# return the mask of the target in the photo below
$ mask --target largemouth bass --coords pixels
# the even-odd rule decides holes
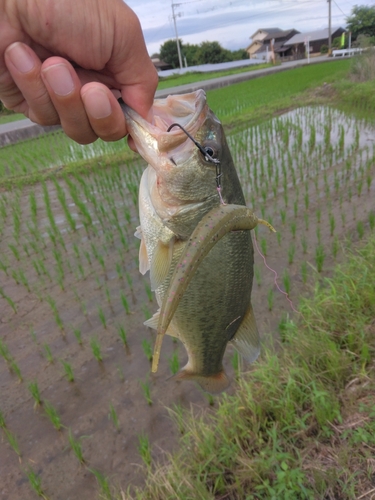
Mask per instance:
[[[160,309],[144,324],[158,331],[152,370],[156,371],[160,352],[161,340],[166,333],[183,341],[188,355],[188,363],[174,378],[195,380],[206,392],[219,393],[230,385],[222,363],[228,341],[251,363],[258,357],[260,350],[259,336],[250,300],[253,280],[253,247],[250,232],[260,221],[245,205],[245,200],[221,124],[207,104],[204,90],[199,90],[189,94],[172,96],[154,101],[152,123],[147,122],[128,106],[122,104],[130,134],[140,154],[149,164],[142,176],[139,193],[139,206],[140,224],[135,235],[140,238],[139,267],[142,274],[150,271],[151,288],[155,293]]]

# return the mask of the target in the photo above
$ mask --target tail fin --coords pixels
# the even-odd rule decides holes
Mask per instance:
[[[191,380],[197,382],[204,391],[213,394],[217,394],[222,392],[230,386],[230,382],[224,370],[213,375],[207,376],[202,375],[191,372],[184,368],[170,379],[172,380],[178,381],[183,380]]]

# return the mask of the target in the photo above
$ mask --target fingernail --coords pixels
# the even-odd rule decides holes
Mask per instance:
[[[19,42],[16,42],[7,49],[6,53],[10,60],[13,65],[14,65],[16,69],[22,73],[27,73],[34,68],[35,63],[33,58],[23,44]]]
[[[112,113],[112,109],[110,101],[106,93],[99,89],[92,89],[86,91],[82,96],[87,113],[94,119],[102,119],[108,117]]]
[[[49,84],[56,95],[61,96],[66,96],[70,94],[74,89],[74,83],[71,75],[67,67],[63,64],[57,64],[43,69],[43,74]]]

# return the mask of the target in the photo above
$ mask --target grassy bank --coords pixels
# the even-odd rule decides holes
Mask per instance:
[[[237,392],[232,396],[224,396],[216,410],[199,417],[190,412],[185,413],[176,407],[171,413],[181,433],[180,451],[167,457],[165,465],[149,465],[147,486],[132,496],[128,493],[124,498],[149,499],[278,499],[339,499],[370,498],[365,492],[374,491],[375,463],[375,385],[374,381],[375,327],[375,238],[371,238],[363,248],[357,251],[347,251],[346,262],[335,270],[334,277],[317,282],[313,298],[302,301],[299,323],[286,322],[283,331],[284,348],[281,355],[266,353],[252,370],[239,378]]]
[[[267,68],[272,66],[272,64],[268,64],[258,64],[251,66],[242,67],[242,68],[204,73],[202,72],[191,72],[180,75],[176,73],[170,76],[159,79],[159,83],[157,89],[159,90],[168,88],[197,82],[210,80],[212,79],[230,75],[238,74],[251,71]]]

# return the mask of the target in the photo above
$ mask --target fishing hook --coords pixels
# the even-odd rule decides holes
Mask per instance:
[[[193,138],[191,134],[184,129],[178,122],[172,124],[168,127],[167,132],[169,132],[174,127],[179,127],[193,142],[199,150],[204,156],[205,160],[215,164],[216,170],[216,181],[217,189],[221,203],[225,205],[224,201],[221,194],[221,184],[220,180],[222,176],[220,160],[212,157],[207,150],[209,148],[204,148],[200,143]]]

